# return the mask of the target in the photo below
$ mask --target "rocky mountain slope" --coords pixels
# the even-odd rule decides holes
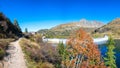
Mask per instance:
[[[103,26],[103,23],[96,21],[89,21],[85,19],[82,19],[78,22],[71,22],[66,24],[62,24],[52,28],[50,29],[58,31],[63,29],[64,30],[68,30],[80,28],[97,28]]]
[[[42,34],[46,34],[44,35],[48,37],[53,37],[64,38],[69,36],[70,34],[79,29],[82,28],[86,31],[90,33],[96,29],[104,25],[103,23],[96,21],[89,21],[85,19],[81,19],[80,21],[76,22],[72,22],[64,24],[58,25],[50,29],[45,29],[37,31]]]
[[[97,34],[111,34],[115,37],[113,38],[120,38],[119,35],[120,37],[120,18],[117,18],[107,24],[97,29],[92,33]]]
[[[20,30],[14,25],[12,23],[9,19],[10,18],[4,17],[6,16],[2,13],[0,13],[0,38],[12,38],[21,37],[22,35],[22,31]]]

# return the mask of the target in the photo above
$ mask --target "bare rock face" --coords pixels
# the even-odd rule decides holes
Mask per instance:
[[[83,28],[85,31],[90,32],[104,25],[102,22],[94,21],[89,21],[85,19],[81,19],[80,21],[76,22],[71,22],[66,24],[62,24],[52,28],[49,30],[56,31],[66,31],[64,30],[71,31],[76,30],[80,28]]]
[[[5,16],[3,13],[0,13],[0,38],[10,38],[21,37],[22,35],[22,31],[20,31],[17,27],[12,24],[10,20],[6,17]]]

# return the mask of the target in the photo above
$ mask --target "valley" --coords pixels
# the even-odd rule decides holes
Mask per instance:
[[[109,37],[112,36],[113,38],[114,39],[119,38],[119,30],[120,19],[118,18],[114,20],[107,24],[104,24],[100,22],[96,21],[89,21],[85,19],[82,19],[78,22],[72,22],[64,24],[61,24],[51,28],[52,29],[43,29],[33,33],[26,31],[27,32],[22,32],[18,23],[17,20],[14,20],[14,24],[6,17],[1,13],[0,20],[1,31],[0,29],[1,40],[3,39],[3,41],[1,41],[1,53],[0,52],[1,58],[0,66],[3,68],[17,68],[15,67],[22,68],[60,68],[58,67],[63,68],[65,65],[67,68],[67,65],[60,62],[64,62],[64,63],[68,62],[67,59],[70,62],[74,60],[76,58],[74,58],[71,60],[70,61],[68,57],[71,52],[68,47],[72,47],[72,49],[76,48],[76,50],[78,49],[82,52],[88,55],[92,53],[95,55],[93,51],[91,51],[95,49],[91,48],[87,48],[92,52],[90,53],[88,53],[86,48],[85,51],[87,51],[86,52],[81,51],[81,49],[83,49],[87,46],[93,46],[96,50],[98,56],[100,57],[100,55],[105,57],[105,53],[102,52],[107,52],[102,50],[104,49],[106,50],[106,46],[109,41]],[[6,43],[7,42],[3,43],[4,39],[10,39],[10,41]],[[116,43],[115,46],[116,47],[119,45],[118,42],[114,42]],[[118,60],[118,52],[115,53],[117,54],[115,54]],[[80,46],[79,46],[72,42],[77,42],[75,43],[82,45]],[[118,68],[119,66],[118,61],[116,61]],[[102,61],[98,60],[98,62],[102,62],[105,63]],[[94,59],[99,59],[95,57],[94,57]],[[107,67],[104,65],[101,66],[106,67],[105,68]],[[7,45],[5,46],[3,48],[3,45]],[[97,65],[101,67],[99,64]],[[93,60],[88,59],[91,61]],[[117,51],[116,48],[115,51]],[[11,53],[14,52],[14,54]],[[68,51],[65,50],[67,49]],[[100,51],[101,53],[98,52]],[[74,57],[74,52],[73,55]],[[87,62],[89,61],[84,61]],[[104,48],[102,49],[100,48]],[[73,49],[72,51],[74,51]],[[77,60],[76,62],[78,62]],[[70,64],[72,63],[68,63]],[[85,44],[82,44],[83,43]],[[76,47],[77,45],[77,48]],[[71,48],[70,49],[71,51]],[[17,59],[18,58],[20,59]],[[64,66],[61,66],[62,65]]]

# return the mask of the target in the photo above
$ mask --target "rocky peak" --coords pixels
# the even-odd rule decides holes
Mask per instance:
[[[84,19],[82,19],[78,22],[82,23],[82,22],[86,23],[87,21],[87,20],[83,18]]]

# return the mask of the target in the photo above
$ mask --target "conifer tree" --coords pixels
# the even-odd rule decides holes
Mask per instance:
[[[25,29],[25,33],[28,33],[28,29],[26,27]]]
[[[67,50],[67,47],[64,45],[63,42],[61,42],[58,45],[57,49],[60,57],[61,57],[61,60],[62,62],[61,62],[62,64],[58,64],[61,66],[60,68],[62,67],[62,68],[66,68],[64,67],[65,63],[64,63],[68,58],[69,57],[69,54]],[[58,68],[59,68],[59,67]]]
[[[61,56],[63,61],[65,60],[68,55],[68,53],[66,49],[66,46],[62,43],[64,42],[61,42],[59,43],[57,49],[58,47],[58,52],[60,56]]]
[[[115,51],[114,53],[115,45],[114,47],[115,43],[112,37],[110,37],[107,44],[107,51],[105,59],[104,57],[106,66],[110,67],[111,68],[117,68],[115,58],[116,58],[115,55]]]
[[[19,29],[17,30],[21,31],[21,29],[19,25],[17,20],[15,18],[14,23],[14,25]]]

